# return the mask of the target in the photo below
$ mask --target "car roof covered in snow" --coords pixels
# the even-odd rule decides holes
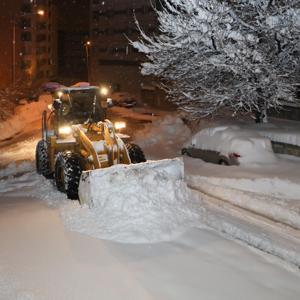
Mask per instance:
[[[84,90],[99,90],[99,87],[95,86],[80,87],[74,86],[70,86],[72,87],[65,87],[57,89],[56,92],[60,91],[65,92],[77,91]]]

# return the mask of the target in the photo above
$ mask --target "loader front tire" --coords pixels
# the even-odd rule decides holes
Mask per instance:
[[[147,161],[146,160],[145,156],[142,150],[138,145],[131,143],[127,143],[126,146],[127,149],[132,163],[134,164],[139,163]]]
[[[36,148],[36,167],[37,173],[42,175],[46,178],[48,179],[53,177],[53,175],[50,169],[50,165],[49,161],[47,148],[46,144],[44,140],[40,140],[37,145]]]
[[[61,152],[57,154],[55,166],[55,179],[56,185],[59,191],[66,193],[68,198],[74,200],[78,199],[78,190],[80,177],[82,172],[81,162],[79,156],[69,151]]]

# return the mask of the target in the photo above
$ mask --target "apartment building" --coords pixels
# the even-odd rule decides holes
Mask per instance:
[[[108,83],[116,90],[127,91],[140,96],[143,89],[147,87],[150,83],[148,78],[141,76],[140,71],[140,64],[145,58],[142,54],[138,53],[129,43],[128,39],[137,40],[139,36],[139,32],[135,23],[134,15],[138,21],[140,25],[146,33],[151,34],[157,30],[157,19],[150,0],[112,0],[108,1],[98,0],[91,0],[90,5],[90,36],[91,44],[87,50],[90,57],[89,64],[89,73],[90,81],[95,84]]]
[[[57,1],[58,13],[58,52],[59,62],[58,73],[59,77],[64,83],[68,85],[77,81],[87,81],[87,70],[86,53],[84,45],[89,37],[89,0],[78,0],[74,1]]]
[[[20,83],[31,85],[37,84],[47,80],[56,74],[57,64],[57,41],[56,18],[56,8],[54,2],[50,0],[1,0],[1,10],[0,27],[1,31],[0,46],[2,54],[0,57],[0,88],[8,86],[19,85]]]

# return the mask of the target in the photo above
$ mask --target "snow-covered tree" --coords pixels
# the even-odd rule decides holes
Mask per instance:
[[[195,117],[211,115],[224,106],[231,108],[234,113],[248,111],[262,113],[271,108],[279,108],[284,105],[295,101],[295,86],[299,83],[300,65],[300,0],[161,0],[162,8],[156,11],[159,23],[159,34],[153,37],[147,36],[137,22],[141,35],[141,40],[131,42],[134,47],[146,54],[148,61],[142,64],[142,75],[157,75],[172,100],[183,110]]]

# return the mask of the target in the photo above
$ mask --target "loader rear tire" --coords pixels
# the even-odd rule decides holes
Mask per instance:
[[[144,162],[146,162],[146,159],[144,154],[142,150],[138,145],[131,143],[127,143],[126,146],[127,149],[132,163],[134,164]]]
[[[79,156],[69,151],[61,152],[57,154],[55,166],[55,179],[56,185],[59,191],[66,193],[68,198],[74,200],[78,199],[78,192],[79,182],[82,171],[81,161]]]
[[[48,179],[53,177],[53,174],[50,169],[50,165],[49,161],[47,148],[46,143],[44,140],[40,140],[37,145],[36,148],[36,167],[37,173],[42,175],[46,178]]]

